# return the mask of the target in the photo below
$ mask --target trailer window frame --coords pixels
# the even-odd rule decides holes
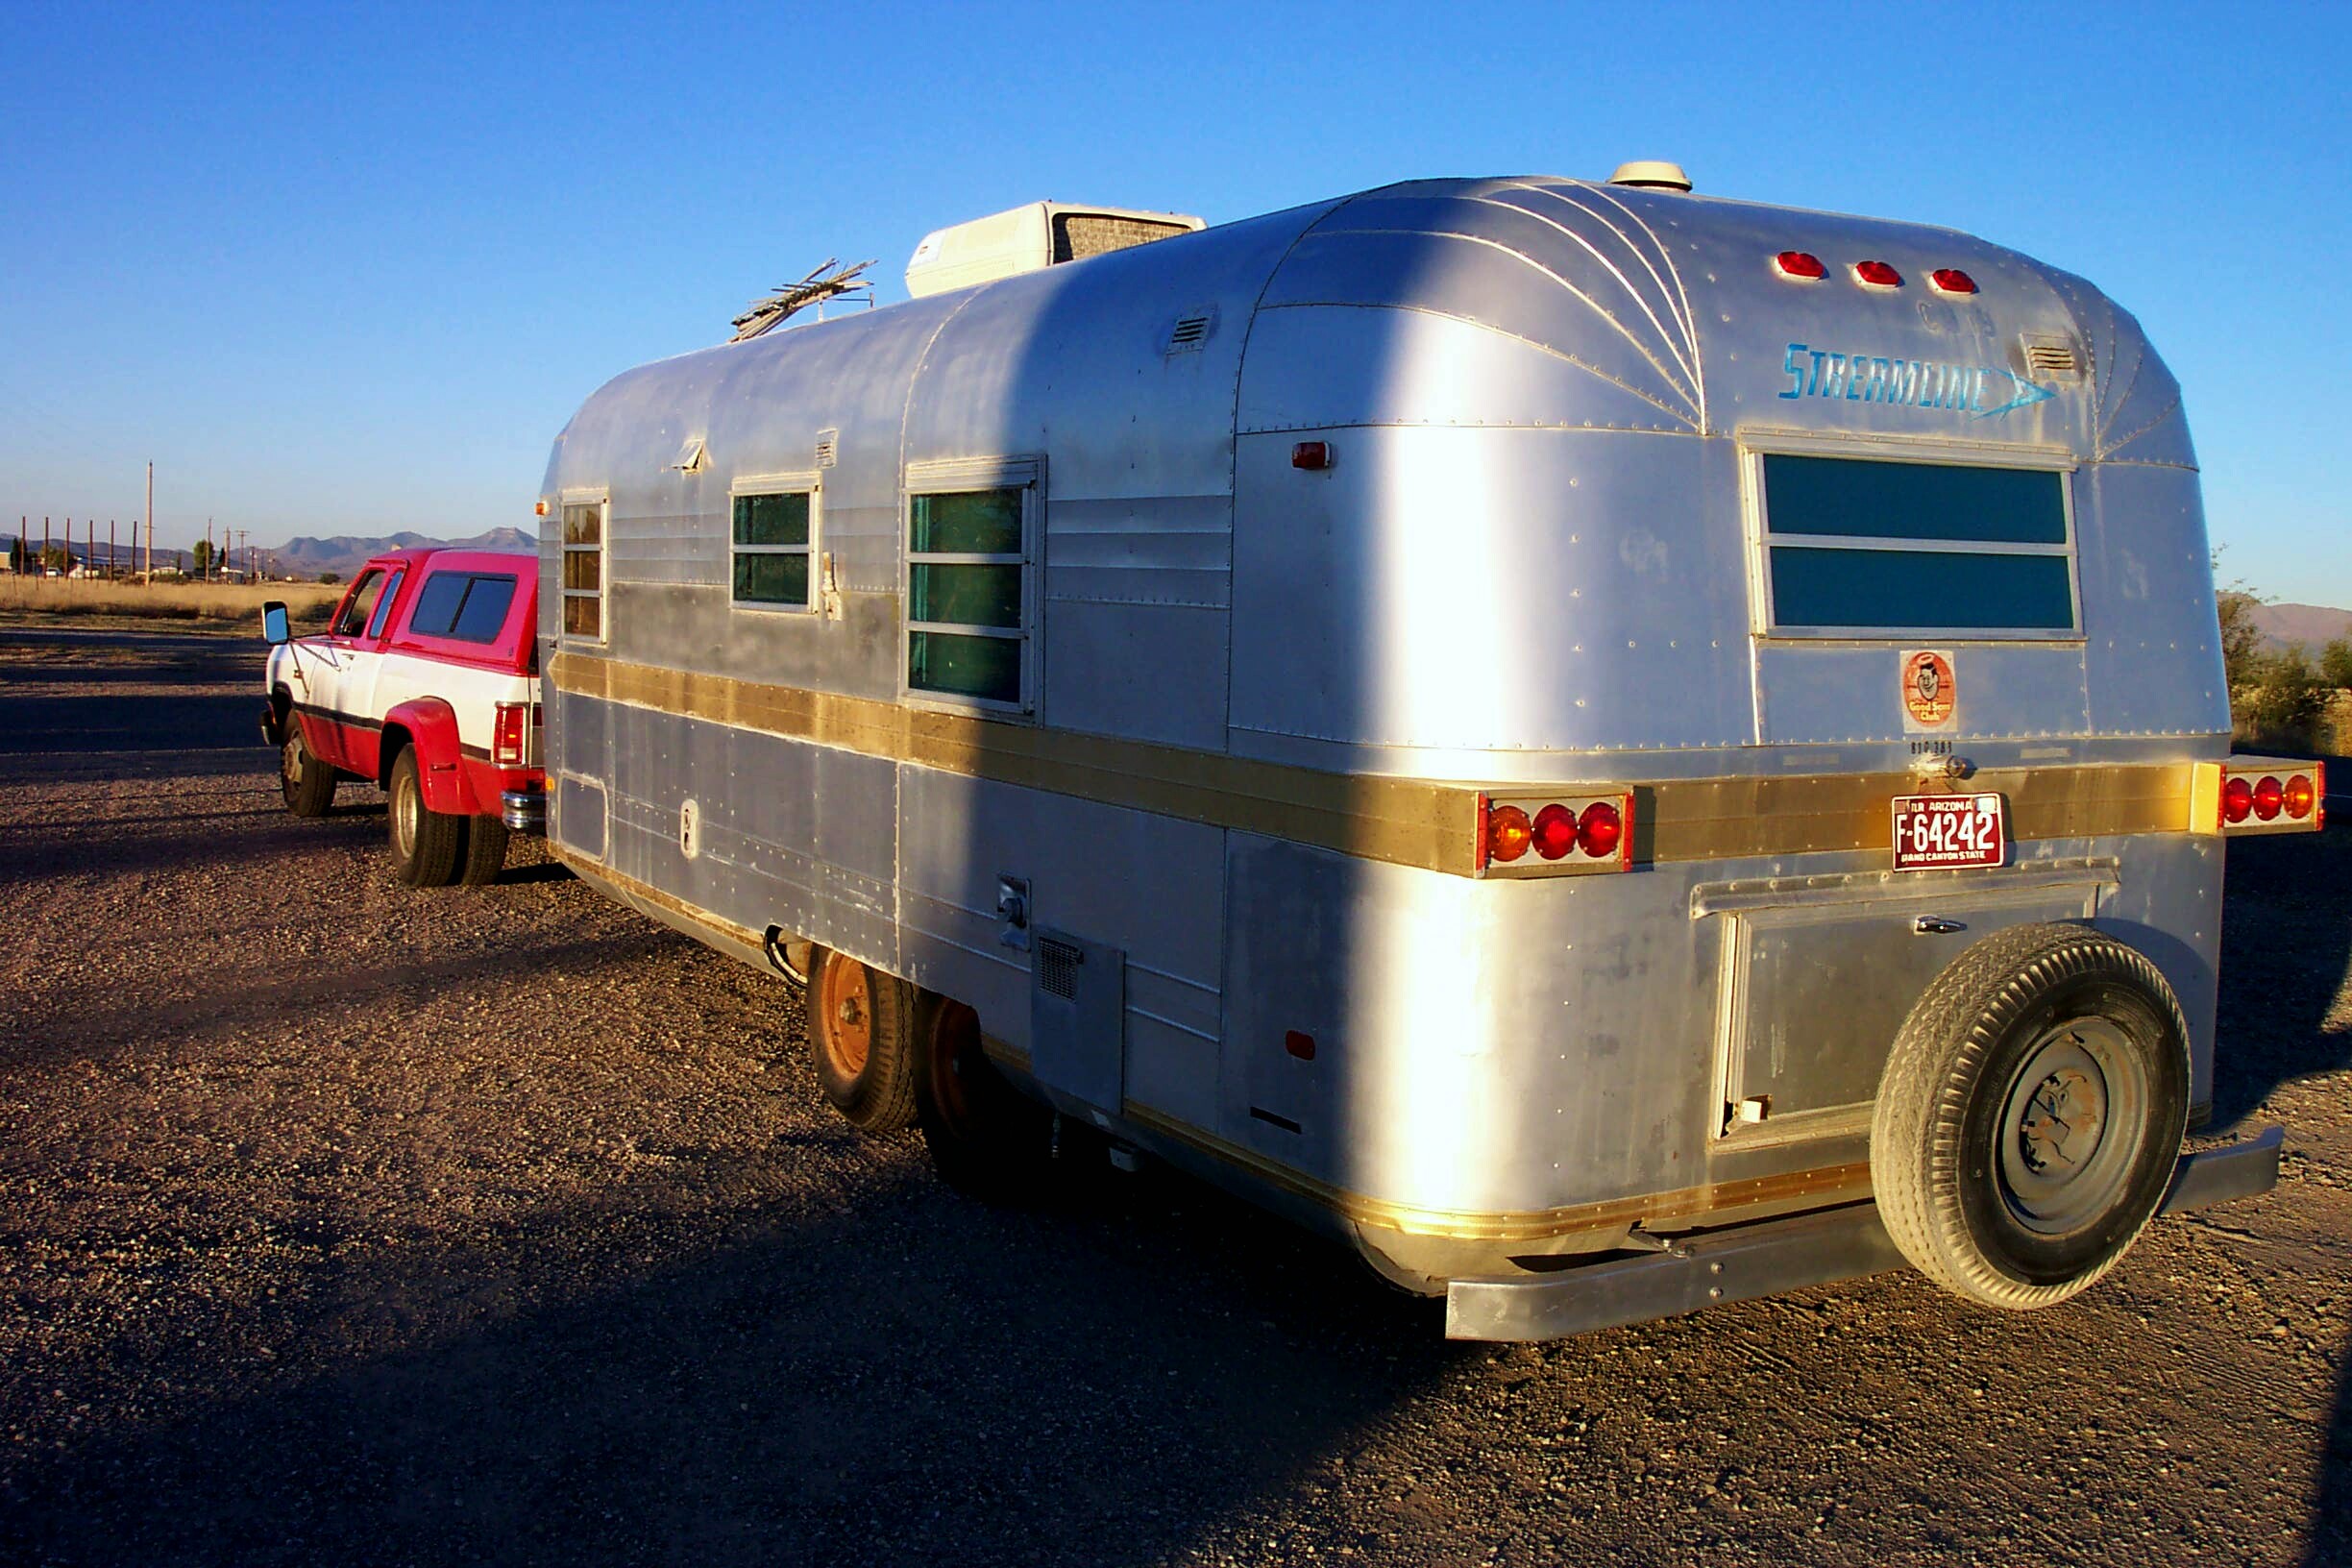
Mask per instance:
[[[1949,440],[1887,438],[1776,430],[1749,430],[1738,435],[1752,635],[1762,641],[1906,645],[1923,642],[2079,644],[2085,640],[2074,485],[2077,461],[2065,448]],[[1765,460],[1775,455],[2055,474],[2065,521],[2062,543],[1920,538],[1874,534],[1772,533]],[[2064,627],[2021,625],[1951,625],[1922,618],[1916,625],[1830,625],[1781,621],[1776,600],[1773,555],[1776,549],[1985,557],[2062,558],[2066,572],[2069,625]]]
[[[612,516],[608,490],[565,491],[558,499],[556,532],[558,562],[557,629],[561,642],[604,647],[610,638],[609,593],[611,585],[610,555]],[[592,543],[575,543],[570,536],[574,510],[593,508],[596,512],[597,537]],[[594,554],[596,584],[593,588],[575,587],[572,581],[574,557]],[[572,605],[576,600],[595,604],[596,629],[592,632],[574,630]]]
[[[1039,652],[1042,600],[1041,548],[1043,530],[1043,458],[1030,455],[909,463],[901,496],[898,588],[902,625],[899,640],[899,696],[908,705],[962,713],[981,713],[1014,720],[1034,721],[1039,705]],[[1020,506],[1018,552],[921,551],[915,549],[915,503],[919,497],[1001,491],[1017,491]],[[970,622],[918,621],[913,612],[917,568],[930,566],[1015,566],[1020,573],[1017,626],[1005,626]],[[918,638],[929,634],[984,637],[1017,643],[1017,692],[1014,700],[915,684],[914,652]]]
[[[820,606],[819,590],[820,537],[821,530],[822,487],[821,475],[813,470],[739,477],[730,486],[727,499],[727,587],[730,610],[795,615],[814,614]],[[802,545],[746,545],[736,541],[735,513],[738,502],[749,497],[805,495],[808,500],[807,537]],[[804,556],[808,566],[802,598],[798,601],[740,598],[737,588],[737,560],[744,555]]]

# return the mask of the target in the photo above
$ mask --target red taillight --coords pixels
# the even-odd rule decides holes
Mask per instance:
[[[1854,264],[1853,271],[1855,279],[1862,283],[1878,287],[1900,287],[1903,278],[1892,265],[1881,260],[1865,260]]]
[[[532,704],[526,702],[502,702],[496,705],[495,711],[492,758],[495,765],[520,766],[526,758],[526,739]]]
[[[1974,295],[1977,291],[1977,286],[1970,275],[1957,269],[1935,269],[1930,275],[1930,282],[1940,292],[1955,295]]]
[[[1808,281],[1818,281],[1827,276],[1825,266],[1816,256],[1800,251],[1783,251],[1775,257],[1775,264],[1782,275],[1790,278]]]
[[[1606,858],[1617,850],[1624,826],[1617,807],[1607,801],[1597,801],[1586,807],[1578,825],[1578,842],[1584,853],[1595,858]]]
[[[2224,785],[2221,797],[2221,811],[2224,821],[2234,823],[2245,821],[2252,809],[2254,798],[2253,787],[2243,777],[2229,777]]]
[[[2283,807],[2291,819],[2300,820],[2310,815],[2315,802],[2316,792],[2311,776],[2297,773],[2286,781],[2283,793]]]
[[[1323,441],[1303,441],[1294,444],[1291,459],[1294,468],[1313,472],[1327,471],[1333,464],[1333,450],[1330,443]]]
[[[1579,840],[1578,820],[1574,812],[1556,802],[1542,807],[1534,817],[1531,830],[1534,848],[1542,859],[1556,862],[1576,848]]]
[[[1518,807],[1506,805],[1492,808],[1487,815],[1486,831],[1486,849],[1489,860],[1498,863],[1515,862],[1525,855],[1532,840],[1532,829],[1528,814]]]
[[[2255,786],[2252,793],[2252,808],[2255,816],[2261,821],[2267,821],[2274,820],[2279,814],[2283,804],[2284,789],[2280,780],[2274,775],[2265,775]]]

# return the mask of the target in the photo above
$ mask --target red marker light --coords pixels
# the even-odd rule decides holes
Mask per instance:
[[[1775,257],[1775,263],[1779,272],[1786,277],[1807,281],[1818,281],[1827,276],[1825,266],[1816,256],[1800,251],[1785,251]]]
[[[1333,450],[1330,443],[1323,441],[1302,441],[1294,445],[1291,456],[1292,466],[1298,469],[1316,472],[1328,470],[1333,464]]]
[[[1316,1050],[1315,1041],[1311,1036],[1297,1030],[1286,1031],[1285,1047],[1287,1054],[1296,1059],[1304,1061],[1315,1060]]]
[[[2263,821],[2272,821],[2278,816],[2283,806],[2284,793],[2282,783],[2276,776],[2265,775],[2253,789],[2253,810],[2256,817]]]
[[[1865,260],[1855,264],[1853,268],[1854,277],[1859,282],[1875,287],[1895,288],[1901,285],[1902,278],[1899,272],[1891,265],[1881,260]]]
[[[2236,823],[2244,821],[2253,810],[2254,795],[2252,786],[2242,777],[2230,777],[2225,783],[2222,794],[2221,812],[2225,822]]]
[[[2284,787],[2283,805],[2290,818],[2299,820],[2309,817],[2315,800],[2315,789],[2310,776],[2299,773],[2290,778]]]
[[[1575,848],[1579,836],[1578,818],[1564,805],[1554,803],[1545,806],[1536,814],[1532,825],[1533,847],[1544,860],[1556,862]]]
[[[1607,858],[1617,850],[1623,831],[1622,819],[1616,806],[1606,801],[1596,801],[1585,808],[1579,825],[1579,843],[1584,853],[1595,858]]]
[[[1948,268],[1934,270],[1930,275],[1930,282],[1934,288],[1943,293],[1956,295],[1974,295],[1978,287],[1969,274],[1960,270]]]

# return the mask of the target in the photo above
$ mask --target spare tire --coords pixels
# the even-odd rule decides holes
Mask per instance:
[[[1883,1071],[1873,1119],[1870,1160],[1879,1216],[1905,1258],[1939,1285],[1972,1302],[2012,1311],[2049,1306],[2079,1293],[2108,1271],[2154,1215],[2172,1179],[2189,1109],[2189,1035],[2178,1002],[2161,973],[2138,950],[2084,925],[2032,924],[1997,932],[1961,954],[1923,993],[1899,1035]]]

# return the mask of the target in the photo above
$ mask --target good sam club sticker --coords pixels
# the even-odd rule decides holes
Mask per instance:
[[[1952,657],[1948,650],[1923,649],[1903,652],[1900,667],[1900,692],[1908,732],[1952,729],[1956,710],[1957,691]]]

